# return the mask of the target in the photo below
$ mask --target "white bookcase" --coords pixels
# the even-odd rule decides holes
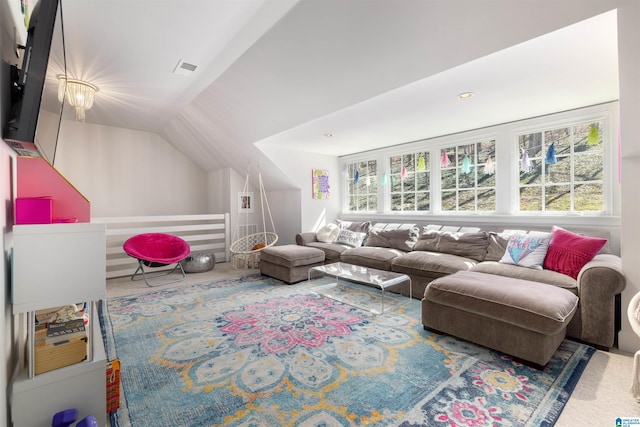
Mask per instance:
[[[106,359],[96,309],[96,302],[106,297],[105,283],[106,241],[104,224],[84,223],[61,224],[15,225],[13,229],[12,280],[12,311],[19,319],[20,326],[26,324],[26,333],[20,335],[23,339],[19,346],[25,348],[12,383],[11,398],[12,421],[14,427],[30,427],[51,425],[51,419],[56,412],[76,407],[79,412],[79,420],[88,415],[96,416],[100,426],[106,425]],[[73,304],[80,302],[89,302],[91,317],[88,338],[87,360],[79,363],[36,375],[33,375],[35,311],[48,308]]]

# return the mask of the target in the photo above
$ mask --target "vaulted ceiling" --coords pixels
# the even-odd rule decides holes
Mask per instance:
[[[249,162],[273,165],[260,150],[263,145],[333,155],[347,154],[467,130],[618,99],[617,38],[615,0],[519,0],[214,0],[62,0],[68,76],[92,82],[100,88],[93,107],[86,115],[87,122],[159,133],[206,172],[228,167],[244,173]],[[296,186],[276,167],[263,167],[270,188],[288,188]],[[198,66],[189,76],[173,72],[180,60]],[[465,101],[458,100],[457,94],[470,90],[476,95]]]

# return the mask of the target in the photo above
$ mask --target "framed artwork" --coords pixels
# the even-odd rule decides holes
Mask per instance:
[[[239,212],[248,213],[254,213],[254,202],[253,192],[238,192],[238,208]]]
[[[313,199],[328,199],[330,195],[329,174],[329,170],[317,170],[313,169],[312,172],[312,195]]]

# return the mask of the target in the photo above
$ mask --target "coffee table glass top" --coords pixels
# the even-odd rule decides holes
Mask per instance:
[[[411,292],[411,283],[410,279],[407,275],[388,271],[380,270],[340,262],[330,264],[313,267],[309,269],[308,277],[309,281],[315,272],[334,277],[336,278],[336,282],[328,285],[319,286],[314,292],[323,296],[365,309],[377,314],[383,314],[386,309],[390,308],[389,304],[394,298],[384,291],[407,281],[409,282],[409,294],[406,298],[410,298]],[[379,308],[364,307],[358,304],[354,298],[355,295],[352,289],[346,286],[349,282],[353,282],[368,285],[376,289],[380,290]],[[387,303],[387,307],[385,307],[385,299]],[[342,282],[338,281],[343,278]]]

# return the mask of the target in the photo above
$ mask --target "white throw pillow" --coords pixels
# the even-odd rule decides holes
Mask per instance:
[[[345,229],[341,229],[335,242],[338,243],[354,247],[358,247],[362,246],[362,244],[367,235],[366,233],[355,232]]]
[[[338,225],[334,223],[328,223],[323,227],[316,232],[316,239],[320,242],[329,243],[333,243],[337,239],[340,229]]]
[[[520,234],[512,234],[509,238],[505,253],[500,262],[510,264],[536,269],[542,269],[543,262],[547,253],[552,234],[550,233],[536,232],[538,233]]]

